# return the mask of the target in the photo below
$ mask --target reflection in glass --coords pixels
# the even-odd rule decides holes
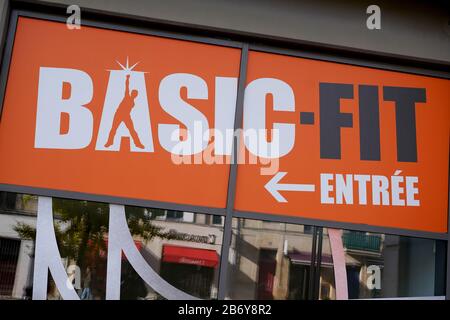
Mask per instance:
[[[325,248],[322,252],[322,269],[312,265],[312,261],[316,261],[316,252],[318,244],[315,239],[315,229],[308,226],[243,219],[233,219],[233,234],[230,252],[229,291],[227,296],[231,299],[296,299],[301,300],[312,299],[318,290],[322,299],[333,299],[334,297],[331,257],[328,247],[322,243]]]
[[[0,210],[5,211],[35,215],[37,211],[37,196],[25,194],[21,194],[8,192],[0,192]]]
[[[349,299],[409,297],[444,296],[445,272],[445,243],[441,241],[400,236],[351,231],[344,231],[342,237],[346,255],[346,268]]]
[[[233,219],[233,236],[230,250],[229,281],[227,297],[231,299],[294,299],[298,300],[313,299],[336,299],[336,283],[347,285],[348,299],[445,296],[445,275],[446,245],[444,241],[354,231],[342,230],[342,245],[332,250],[327,228],[323,228],[246,219]],[[345,270],[337,270],[347,277],[344,282],[335,280],[335,271],[340,268],[333,260],[338,253],[339,249],[345,260]]]
[[[153,237],[145,239],[147,234],[134,233],[134,240],[141,253],[151,267],[173,286],[191,295],[204,299],[212,299],[217,298],[220,254],[222,242],[223,223],[209,215],[194,213],[168,210],[162,214],[158,211],[153,213],[153,209],[146,209],[146,214],[142,216],[138,215],[140,208],[126,206],[128,225],[131,231],[136,225],[145,224],[151,225],[153,229]],[[158,299],[162,298],[141,280],[127,286],[133,288],[139,286],[147,299]],[[122,270],[122,277],[136,278],[135,272],[131,269],[126,276]],[[124,280],[124,284],[133,280]]]
[[[175,287],[195,296],[206,299],[217,298],[218,270],[223,228],[221,220],[208,215],[159,209],[136,207],[125,207],[128,228],[137,248],[148,264],[168,282]],[[106,277],[108,248],[109,204],[94,202],[52,198],[55,236],[63,264],[69,275],[73,275],[73,284],[80,298],[86,300],[106,298]],[[34,242],[36,234],[37,197],[10,193],[0,193],[0,298],[30,299],[32,294],[34,254]],[[120,299],[163,299],[150,286],[142,280],[128,261],[125,255],[122,255]],[[62,299],[50,275],[49,277],[47,295],[48,299]]]
[[[344,230],[340,230],[337,239],[342,239],[341,250],[345,266],[346,279],[335,279],[335,249],[331,249],[330,230],[325,228],[247,219],[234,218],[232,222],[232,240],[230,249],[227,299],[336,299],[337,286],[344,282],[347,286],[348,299],[445,296],[446,242],[435,240]],[[219,216],[169,210],[126,206],[125,210],[128,227],[138,250],[149,266],[171,285],[194,296],[205,299],[217,298],[224,217]],[[105,299],[108,245],[109,205],[104,203],[53,198],[53,213],[55,234],[63,263],[68,273],[74,275],[73,282],[80,299]],[[38,197],[31,195],[0,192],[0,299],[30,299],[32,295],[35,229]],[[163,299],[151,286],[143,281],[123,254],[121,273],[121,299]],[[61,299],[50,275],[48,283],[48,299]]]

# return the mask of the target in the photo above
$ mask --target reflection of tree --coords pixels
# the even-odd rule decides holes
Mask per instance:
[[[97,270],[96,275],[102,277],[100,270],[105,262],[107,243],[109,204],[85,201],[61,199],[53,198],[54,226],[55,234],[61,256],[68,259],[69,262],[74,263],[80,267],[80,270],[85,271],[88,267],[92,270]],[[156,226],[152,221],[151,217],[163,214],[164,210],[156,209],[148,209],[137,207],[126,207],[127,220],[130,232],[133,236],[141,238],[145,242],[149,241],[156,237],[165,239],[172,238],[169,233],[165,232],[163,227]],[[19,222],[13,227],[22,239],[35,240],[36,234],[36,228],[23,222]]]

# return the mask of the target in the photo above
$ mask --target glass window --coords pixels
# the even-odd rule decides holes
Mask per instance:
[[[332,265],[329,252],[321,254],[323,268],[318,268],[311,263],[316,260],[317,248],[318,244],[312,231],[317,229],[308,226],[247,219],[233,219],[233,228],[232,243],[230,248],[229,289],[227,297],[231,299],[296,299],[301,300],[312,299],[318,287],[314,282],[318,278],[323,288],[322,297],[330,299],[334,298]],[[326,285],[330,286],[325,294]],[[321,246],[325,246],[324,240]]]
[[[217,298],[217,294],[220,254],[222,243],[223,224],[210,225],[211,216],[197,213],[169,211],[159,209],[125,206],[124,211],[127,226],[137,250],[145,262],[149,266],[160,276],[175,288],[197,297],[205,299]],[[68,274],[74,273],[73,283],[80,299],[106,299],[107,266],[109,235],[109,204],[95,202],[52,198],[53,226],[62,263]],[[34,254],[34,241],[36,237],[36,215],[23,215],[20,211],[31,211],[30,206],[21,204],[25,198],[34,201],[34,210],[37,211],[37,197],[13,194],[6,194],[6,199],[14,199],[15,207],[2,208],[0,218],[0,294],[2,298],[30,299],[32,295]],[[150,285],[144,282],[135,270],[136,266],[129,262],[125,254],[121,255],[120,299],[163,299]],[[50,274],[49,273],[47,293],[48,299],[62,299]],[[172,215],[174,219],[159,219],[162,213]]]
[[[316,299],[340,299],[344,297],[355,299],[445,296],[447,242],[442,241],[385,234],[324,228],[259,220],[234,218],[232,222],[232,240],[230,249],[227,299],[293,299],[297,300]],[[203,299],[217,299],[224,218],[219,216],[161,209],[125,206],[122,211],[132,240],[143,262],[176,289]],[[80,299],[105,299],[109,235],[110,204],[104,203],[53,198],[53,228],[62,263],[68,274],[76,270],[73,282]],[[38,197],[30,195],[2,192],[0,198],[0,298],[15,299],[30,299],[32,295],[37,205]],[[120,259],[120,299],[164,299],[161,295],[153,290],[152,285],[143,281],[136,271],[136,262],[131,263],[123,253]],[[62,299],[53,280],[49,275],[47,289],[48,299]]]
[[[223,217],[219,215],[213,215],[212,218],[212,224],[219,224],[219,225],[223,224]]]
[[[227,297],[233,299],[320,299],[324,300],[349,298],[355,299],[445,296],[445,287],[446,245],[445,241],[355,231],[341,230],[247,219],[233,219],[233,236],[230,250],[229,285]],[[336,278],[335,274],[344,275],[345,278]]]
[[[18,261],[18,257],[20,252],[20,240],[9,239],[5,238],[0,238],[0,297],[5,297],[12,296],[14,287],[15,275]]]
[[[446,249],[445,242],[433,240],[384,234],[350,231],[345,230],[341,232],[345,256],[345,266],[347,275],[348,299],[412,297],[441,296],[445,295],[445,271]]]
[[[191,295],[204,299],[212,299],[217,298],[220,254],[222,245],[223,224],[213,225],[206,224],[212,217],[204,214],[168,211],[174,219],[158,220],[142,215],[142,210],[153,210],[127,206],[126,211],[128,226],[133,236],[135,242],[148,264],[168,282],[175,287]],[[158,299],[162,298],[148,285],[142,281],[128,263],[124,260],[122,271],[122,278],[124,287],[121,292],[123,298],[133,298]]]
[[[166,219],[171,220],[182,220],[183,218],[183,212],[179,211],[171,210],[167,210]]]
[[[15,211],[26,214],[36,214],[37,210],[37,196],[30,195],[26,194],[21,194],[9,192],[0,192],[0,210],[8,210]]]

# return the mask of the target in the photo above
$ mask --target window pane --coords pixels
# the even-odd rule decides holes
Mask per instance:
[[[15,275],[16,268],[20,251],[20,241],[10,239],[0,238],[0,297],[8,296],[12,296],[14,287]]]
[[[222,224],[223,222],[222,216],[217,215],[213,215],[212,218],[213,219],[212,223],[215,224]]]
[[[187,293],[205,299],[216,298],[222,241],[223,223],[211,224],[212,216],[201,214],[140,207],[125,207],[125,217],[129,231],[139,252],[149,266],[174,287]],[[104,203],[53,198],[53,226],[62,263],[67,273],[75,275],[73,284],[80,299],[105,299],[106,291],[109,233],[109,204]],[[3,194],[13,200],[14,207],[0,207],[0,276],[0,298],[30,299],[32,295],[34,252],[34,242],[36,235],[36,215],[24,214],[32,211],[30,206],[25,204],[24,200],[34,202],[34,213],[37,209],[37,197],[14,194]],[[163,299],[137,273],[134,266],[128,261],[126,255],[121,254],[120,299]],[[47,299],[62,299],[50,273],[48,276]],[[167,213],[175,218],[166,220]]]
[[[392,235],[343,230],[342,239],[344,249],[347,278],[348,294],[349,299],[385,298],[408,297],[422,297],[440,295],[444,295],[446,248],[445,242],[433,240]]]
[[[128,225],[137,246],[149,265],[168,282],[175,287],[191,295],[204,299],[210,299],[217,298],[218,283],[223,227],[222,223],[215,225],[207,224],[213,219],[210,215],[172,211],[168,211],[166,220],[155,219],[155,214],[146,214],[154,209],[126,206]],[[138,298],[155,299],[163,298],[140,279],[128,263],[124,260],[122,267],[122,278],[123,284],[121,294],[122,299],[134,299]]]
[[[23,213],[32,214],[36,214],[37,210],[37,196],[30,195],[26,194],[21,194],[9,192],[0,192],[0,209],[5,210],[17,211]]]
[[[171,210],[167,210],[167,219],[178,220],[184,219],[183,218],[183,212],[179,211]]]
[[[230,249],[227,299],[335,299],[342,283],[348,288],[348,298],[353,299],[439,296],[445,295],[446,260],[446,242],[434,240],[393,235],[334,229],[257,220],[235,218],[232,222],[232,240]],[[128,228],[137,249],[149,266],[172,286],[194,296],[206,299],[217,298],[223,227],[223,217],[219,216],[159,209],[125,206],[125,217]],[[79,268],[78,282],[74,281],[77,293],[83,299],[105,299],[109,232],[109,204],[94,202],[53,198],[53,224],[62,262],[67,271],[71,265]],[[0,298],[30,299],[32,294],[37,196],[3,192],[0,196]],[[121,256],[121,299],[164,299],[141,279],[125,255]],[[49,274],[48,299],[60,299],[60,294]],[[344,267],[346,278],[336,279],[335,272]],[[344,264],[340,266],[336,259],[341,252]]]
[[[345,292],[349,299],[416,297],[445,295],[445,279],[446,243],[441,241],[372,233],[332,229],[246,219],[234,219],[232,243],[230,248],[229,285],[227,297],[233,299],[317,299],[326,300],[339,298],[336,293],[344,286]],[[337,262],[340,254],[343,258],[344,273]],[[346,275],[345,279],[335,279],[335,272]],[[339,233],[337,238],[329,236],[331,231]]]
[[[310,228],[300,225],[245,219],[233,219],[233,230],[232,243],[230,248],[229,287],[227,297],[233,299],[296,299],[303,300],[308,299],[313,294],[312,289],[313,285],[311,275],[312,270],[311,266],[313,242],[313,235]],[[328,277],[324,274],[323,278]]]

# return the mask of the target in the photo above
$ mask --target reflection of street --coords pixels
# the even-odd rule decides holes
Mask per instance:
[[[325,228],[246,219],[233,219],[233,236],[231,246],[227,297],[233,299],[336,299],[335,265],[329,238],[329,230]],[[223,217],[179,211],[134,207],[125,207],[126,222],[137,250],[149,267],[174,287],[196,297],[207,299],[217,298],[223,226]],[[339,230],[344,248],[346,279],[349,299],[443,296],[445,288],[445,267],[446,249],[445,242],[401,236]],[[108,230],[109,204],[53,198],[53,222],[58,245],[65,268],[76,266],[80,271],[74,281],[78,296],[84,299],[105,299],[109,234]],[[30,299],[32,294],[34,255],[34,244],[37,204],[37,196],[1,192],[0,200],[0,298],[15,299]],[[141,279],[125,255],[121,257],[120,299],[162,299],[161,295]],[[47,292],[47,299],[61,299],[53,279],[49,277]]]
[[[172,238],[166,239],[156,238],[152,241],[147,242],[143,248],[142,253],[148,264],[167,281],[179,289],[187,293],[203,299],[212,299],[217,298],[219,273],[219,263],[222,240],[222,229],[223,223],[221,217],[215,220],[213,216],[183,212],[160,210],[163,212],[155,213],[152,220],[154,226],[163,228]],[[148,288],[147,299],[158,299],[158,295]]]
[[[33,242],[28,240],[21,240],[13,227],[18,223],[34,225],[37,205],[36,197],[25,195],[17,198],[15,193],[0,192],[0,292],[0,299],[31,299],[33,263]]]
[[[222,218],[187,212],[131,207],[126,207],[126,220],[136,247],[148,265],[176,288],[198,297],[208,299],[217,297],[218,270],[223,224]],[[107,275],[109,204],[53,198],[53,212],[55,233],[64,268],[76,270],[73,283],[79,297],[84,300],[105,299]],[[37,208],[37,197],[32,196],[1,193],[2,199],[1,206],[7,209],[0,212],[0,262],[8,262],[1,269],[0,287],[2,296],[10,298],[31,298],[33,279],[33,256]],[[128,261],[127,257],[122,254],[121,266],[120,299],[158,299],[162,298],[151,286],[144,282]],[[53,279],[48,277],[47,299],[62,299]],[[10,260],[6,260],[3,253],[13,253]],[[164,252],[169,248],[177,248],[175,253]],[[5,235],[18,240],[3,240]]]
[[[230,283],[229,298],[234,299],[297,299],[304,300],[309,298],[312,293],[313,278],[311,279],[312,270],[311,262],[314,258],[313,251],[313,237],[312,228],[304,226],[245,219],[235,219],[234,224],[233,251],[234,263],[230,272]],[[331,253],[328,241],[323,241],[321,258],[322,262],[320,270],[315,278],[319,281],[318,293],[322,299],[334,299],[333,275]]]
[[[373,274],[367,270],[369,266],[376,266],[382,268],[384,263],[382,253],[382,246],[383,240],[382,235],[376,234],[370,234],[363,232],[347,232],[349,231],[343,233],[342,237],[346,253],[347,282],[348,286],[348,295],[350,299],[355,298],[376,298],[381,296],[380,288],[372,288],[368,285],[369,277]]]
[[[235,219],[233,223],[232,264],[229,275],[230,281],[228,295],[231,299],[336,299],[336,282],[332,251],[327,228],[323,228],[323,232],[314,233],[314,227],[246,219]],[[442,267],[445,259],[445,244],[438,242],[438,250],[436,255],[433,248],[436,242],[430,240],[354,231],[343,231],[342,238],[344,253],[346,280],[349,299],[443,295],[445,272]],[[443,283],[436,282],[435,277]]]

